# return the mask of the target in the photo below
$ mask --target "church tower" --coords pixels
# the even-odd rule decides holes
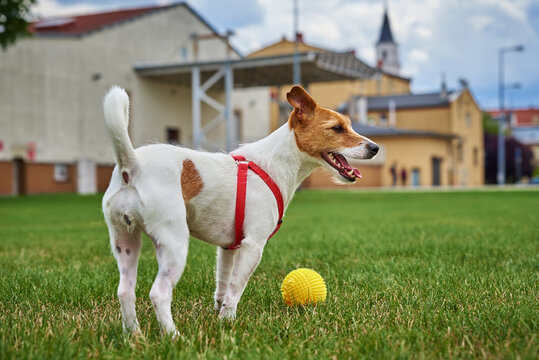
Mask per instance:
[[[384,11],[383,23],[382,26],[379,39],[376,45],[377,66],[385,72],[396,75],[399,75],[400,67],[398,53],[398,45],[394,40],[392,34],[388,15],[387,6],[385,6]]]

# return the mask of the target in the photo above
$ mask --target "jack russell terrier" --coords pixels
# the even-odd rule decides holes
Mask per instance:
[[[129,98],[123,89],[114,86],[104,98],[104,117],[112,142],[117,165],[112,174],[111,181],[102,201],[104,216],[109,230],[112,252],[117,261],[120,274],[118,293],[125,331],[140,331],[135,309],[135,288],[142,231],[154,242],[159,271],[149,294],[162,330],[176,338],[178,334],[171,312],[172,292],[185,267],[190,235],[217,246],[216,290],[214,296],[215,308],[221,319],[235,319],[238,303],[249,279],[259,263],[267,241],[280,225],[283,213],[301,182],[318,167],[322,166],[331,172],[339,183],[353,183],[362,174],[348,164],[347,159],[370,159],[378,152],[378,145],[353,131],[349,117],[319,106],[303,88],[295,85],[287,95],[288,102],[294,108],[286,124],[259,141],[241,146],[231,154],[202,152],[165,144],[153,144],[134,149],[128,135],[128,118]]]

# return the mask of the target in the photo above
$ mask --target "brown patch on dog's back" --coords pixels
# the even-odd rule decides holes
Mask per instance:
[[[183,161],[183,167],[181,177],[181,183],[182,193],[185,203],[189,202],[193,198],[201,192],[204,186],[204,184],[200,175],[194,164],[191,160],[187,159]]]

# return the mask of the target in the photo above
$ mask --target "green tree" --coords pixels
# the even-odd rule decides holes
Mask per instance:
[[[499,125],[497,119],[494,119],[489,113],[484,111],[482,114],[483,128],[485,133],[492,134],[497,134]]]
[[[13,44],[19,37],[32,35],[31,34],[28,29],[28,19],[30,12],[30,8],[37,0],[0,0],[0,46],[5,50],[8,46]]]

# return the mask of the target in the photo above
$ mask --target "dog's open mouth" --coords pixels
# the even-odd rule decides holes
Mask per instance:
[[[362,176],[359,170],[350,166],[348,162],[343,155],[333,152],[321,153],[323,159],[330,165],[338,171],[341,176],[350,181],[353,182],[358,178],[361,178]]]

